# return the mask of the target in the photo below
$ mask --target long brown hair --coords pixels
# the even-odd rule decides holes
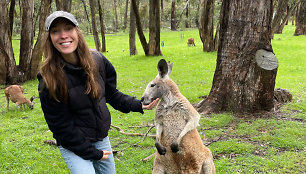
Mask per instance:
[[[43,78],[45,87],[47,87],[51,96],[57,101],[67,102],[68,94],[68,90],[66,77],[63,69],[64,65],[63,59],[61,54],[54,46],[51,41],[50,32],[46,36],[44,47],[44,60],[40,69],[40,72]],[[77,26],[75,27],[78,37],[78,45],[76,50],[77,57],[79,58],[80,66],[83,68],[87,75],[87,87],[86,94],[90,94],[94,98],[99,98],[101,95],[101,91],[102,91],[97,79],[98,69],[97,64],[92,56],[88,46],[82,33]]]

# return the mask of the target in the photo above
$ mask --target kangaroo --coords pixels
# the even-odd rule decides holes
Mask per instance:
[[[156,109],[155,115],[156,137],[156,141],[155,145],[157,149],[155,156],[153,171],[152,174],[185,174],[189,173],[196,174],[215,174],[215,168],[212,155],[209,149],[205,147],[196,128],[200,119],[200,115],[189,102],[180,92],[177,86],[169,77],[172,70],[173,64],[168,63],[162,58],[158,63],[158,75],[148,84],[144,93],[141,99],[142,103],[146,105],[158,98],[160,99]]]
[[[187,45],[190,46],[190,45],[193,46],[191,45],[195,46],[194,39],[195,38],[189,38],[187,41]]]
[[[22,108],[22,104],[24,107],[25,103],[32,111],[34,105],[33,102],[33,101],[35,97],[33,95],[29,100],[25,97],[23,93],[24,93],[24,88],[22,86],[18,85],[10,85],[12,86],[8,86],[5,90],[5,92],[7,103],[7,110],[9,110],[9,103],[10,99],[14,104],[15,102],[17,106],[20,107],[20,111]],[[21,108],[20,106],[21,104]]]

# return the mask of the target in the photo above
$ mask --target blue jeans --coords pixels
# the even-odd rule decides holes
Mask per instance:
[[[85,160],[77,155],[71,151],[62,147],[63,146],[59,146],[59,149],[65,162],[67,166],[70,170],[72,174],[115,174],[115,166],[113,154],[109,155],[109,158],[106,160]],[[107,137],[100,141],[93,143],[93,144],[97,149],[102,150],[112,151],[111,146],[109,139],[109,137]]]

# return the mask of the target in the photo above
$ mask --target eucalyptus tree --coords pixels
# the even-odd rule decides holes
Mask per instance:
[[[294,35],[306,35],[306,1],[304,0],[302,0],[300,3],[297,16],[296,19],[296,29]]]
[[[130,23],[129,38],[129,43],[130,55],[136,55],[137,53],[136,42],[135,38],[136,32],[136,24],[135,9],[134,11],[133,6],[131,2],[130,5],[130,21],[129,25]],[[136,1],[138,7],[139,1],[139,0]]]
[[[71,11],[72,1],[73,0],[56,0],[56,6],[57,10],[60,10],[69,12]]]
[[[13,51],[12,44],[12,36],[13,28],[12,22],[14,22],[13,17],[10,12],[15,10],[15,3],[12,1],[5,0],[0,2],[0,34],[0,62],[0,84],[13,84],[23,82],[27,80],[35,78],[38,71],[39,65],[42,60],[42,40],[45,33],[44,28],[44,22],[46,18],[50,11],[51,0],[43,0],[41,1],[39,16],[39,34],[36,43],[33,49],[34,35],[35,30],[33,17],[34,11],[34,0],[25,0],[21,1],[20,5],[22,22],[20,36],[21,36],[20,43],[19,61],[19,65],[17,65]]]
[[[96,5],[96,1],[94,0],[89,0],[90,7],[91,11],[91,16],[92,22],[91,20],[93,33],[96,49],[96,50],[101,51],[101,44],[98,33],[96,23],[96,13],[95,15],[96,10],[95,9]]]
[[[216,67],[210,92],[207,98],[201,101],[198,105],[199,112],[206,113],[224,111],[228,111],[236,113],[252,113],[258,111],[268,111],[274,107],[274,91],[278,62],[273,52],[271,44],[271,31],[272,9],[272,0],[223,0],[222,7],[220,29],[220,42],[218,48]]]
[[[214,27],[213,23],[214,13],[214,6],[215,0],[202,0],[201,4],[200,17],[199,33],[203,46],[203,51],[208,52],[215,51],[214,40]]]

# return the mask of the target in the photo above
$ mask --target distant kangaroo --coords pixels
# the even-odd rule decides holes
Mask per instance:
[[[33,102],[33,101],[35,97],[33,96],[32,96],[29,101],[24,95],[24,88],[22,86],[18,85],[10,85],[12,86],[8,86],[5,90],[5,94],[7,102],[7,110],[9,110],[9,102],[11,101],[17,105],[20,109],[21,111],[23,106],[27,105],[32,111],[34,105]]]
[[[158,63],[158,76],[148,84],[141,100],[146,105],[150,103],[157,98],[160,98],[160,102],[156,109],[155,115],[156,137],[156,141],[155,145],[158,151],[155,155],[153,174],[185,174],[189,173],[196,174],[215,174],[215,168],[212,155],[209,149],[205,146],[204,146],[200,136],[196,128],[198,124],[200,117],[199,113],[195,110],[188,100],[181,94],[177,86],[169,77],[173,64],[168,63],[162,58]]]

